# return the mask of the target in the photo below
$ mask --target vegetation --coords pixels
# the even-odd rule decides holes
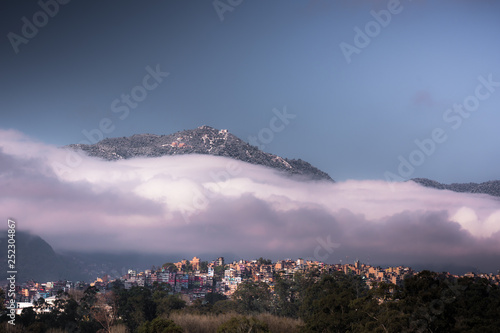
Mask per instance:
[[[233,296],[237,304],[239,311],[243,313],[260,313],[269,312],[271,308],[271,295],[269,289],[269,285],[263,282],[249,282],[244,282],[239,285]]]
[[[42,333],[77,332],[142,333],[157,332],[288,332],[496,332],[500,331],[500,288],[484,279],[466,277],[455,279],[443,274],[425,271],[406,279],[402,286],[380,283],[369,288],[361,277],[340,272],[324,275],[314,272],[306,276],[297,274],[291,279],[278,274],[273,286],[274,293],[267,284],[259,282],[243,282],[230,300],[218,293],[210,293],[188,305],[180,296],[172,294],[169,285],[157,284],[151,287],[134,287],[126,291],[121,283],[114,283],[111,289],[101,293],[94,286],[80,293],[60,293],[51,309],[42,297],[31,308],[25,309],[16,319],[16,327],[7,324],[6,308],[2,308],[0,332],[38,332]],[[0,291],[1,298],[6,296]]]
[[[262,257],[260,257],[257,261],[258,264],[261,265],[270,265],[272,264],[272,260],[270,259],[265,259]]]
[[[162,267],[171,272],[177,272],[178,270],[174,263],[169,262],[164,264],[163,263]]]
[[[183,328],[177,325],[171,320],[163,318],[158,317],[150,322],[148,321],[142,324],[138,329],[138,333],[183,333]]]
[[[240,316],[236,317],[232,317],[231,319],[219,326],[216,333],[234,333],[247,332],[264,333],[268,333],[269,329],[267,324],[263,322],[258,320],[254,317],[249,318],[244,316]]]
[[[260,314],[256,314],[252,316],[248,315],[246,316],[232,312],[217,315],[211,314],[202,315],[186,313],[183,311],[173,313],[170,317],[174,322],[183,328],[185,332],[194,333],[216,333],[219,328],[233,318],[239,318],[246,317],[251,323],[254,320],[264,324],[268,327],[269,332],[286,333],[300,333],[300,327],[303,323],[301,320],[297,319],[282,317],[264,313]]]

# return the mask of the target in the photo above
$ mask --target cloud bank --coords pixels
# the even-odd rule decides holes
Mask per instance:
[[[107,162],[35,141],[16,131],[0,130],[0,208],[5,216],[16,218],[20,228],[41,235],[58,250],[160,253],[212,254],[233,253],[242,258],[267,257],[274,258],[310,258],[332,263],[356,259],[373,264],[401,264],[464,265],[476,267],[484,271],[497,271],[500,257],[500,199],[481,194],[466,194],[425,188],[412,182],[388,184],[384,181],[306,182],[284,176],[273,170],[221,157],[192,155],[144,158]]]

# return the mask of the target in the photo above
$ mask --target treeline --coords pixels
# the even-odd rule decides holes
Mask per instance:
[[[180,296],[171,294],[169,285],[155,283],[152,288],[136,287],[126,290],[120,282],[114,282],[104,294],[93,288],[89,288],[84,292],[59,295],[55,305],[49,312],[40,311],[48,306],[43,299],[39,299],[34,308],[24,310],[16,319],[16,327],[9,327],[20,332],[137,332],[141,333],[160,332],[390,332],[500,332],[500,289],[485,279],[464,277],[456,279],[443,274],[425,271],[404,280],[403,286],[381,283],[370,289],[361,277],[337,272],[323,276],[316,272],[304,276],[297,273],[292,280],[276,277],[273,293],[267,284],[259,282],[241,283],[231,300],[220,294],[212,293],[188,306]],[[5,310],[3,310],[1,330],[6,331],[7,326]]]

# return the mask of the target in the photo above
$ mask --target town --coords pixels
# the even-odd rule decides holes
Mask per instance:
[[[183,260],[173,263],[165,263],[159,268],[139,272],[131,269],[125,275],[116,279],[109,276],[97,277],[93,283],[65,281],[42,282],[30,281],[15,287],[16,312],[19,316],[24,308],[31,307],[41,298],[50,305],[54,303],[59,293],[74,290],[85,290],[90,287],[94,287],[101,292],[105,293],[113,283],[121,283],[126,290],[135,287],[149,287],[161,285],[168,290],[170,294],[177,294],[189,305],[198,299],[202,299],[209,293],[218,293],[230,298],[242,282],[249,281],[266,283],[272,295],[274,291],[274,284],[278,276],[283,279],[291,279],[297,274],[307,275],[313,273],[331,274],[336,271],[351,275],[359,275],[370,289],[381,282],[401,286],[405,278],[413,276],[419,273],[408,267],[401,266],[382,268],[361,263],[357,260],[352,264],[328,264],[318,261],[305,260],[300,258],[296,260],[287,259],[274,262],[268,259],[240,260],[226,263],[222,256],[210,262],[204,261],[195,256],[191,260]],[[500,285],[500,272],[484,274],[478,274],[470,272],[463,277],[482,278],[488,280],[491,284]],[[448,278],[459,278],[459,275],[444,273]],[[7,286],[1,286],[5,291]],[[51,311],[49,306],[45,311]]]

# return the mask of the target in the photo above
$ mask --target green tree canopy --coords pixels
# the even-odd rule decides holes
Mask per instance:
[[[259,257],[261,258],[257,259],[257,263],[260,265],[270,265],[272,264],[272,260],[270,259],[264,259],[263,257]]]
[[[269,312],[271,308],[271,297],[269,287],[269,285],[263,282],[258,282],[246,281],[239,284],[237,289],[233,295],[233,299],[235,299],[237,303],[240,310],[245,313],[252,313]]]

